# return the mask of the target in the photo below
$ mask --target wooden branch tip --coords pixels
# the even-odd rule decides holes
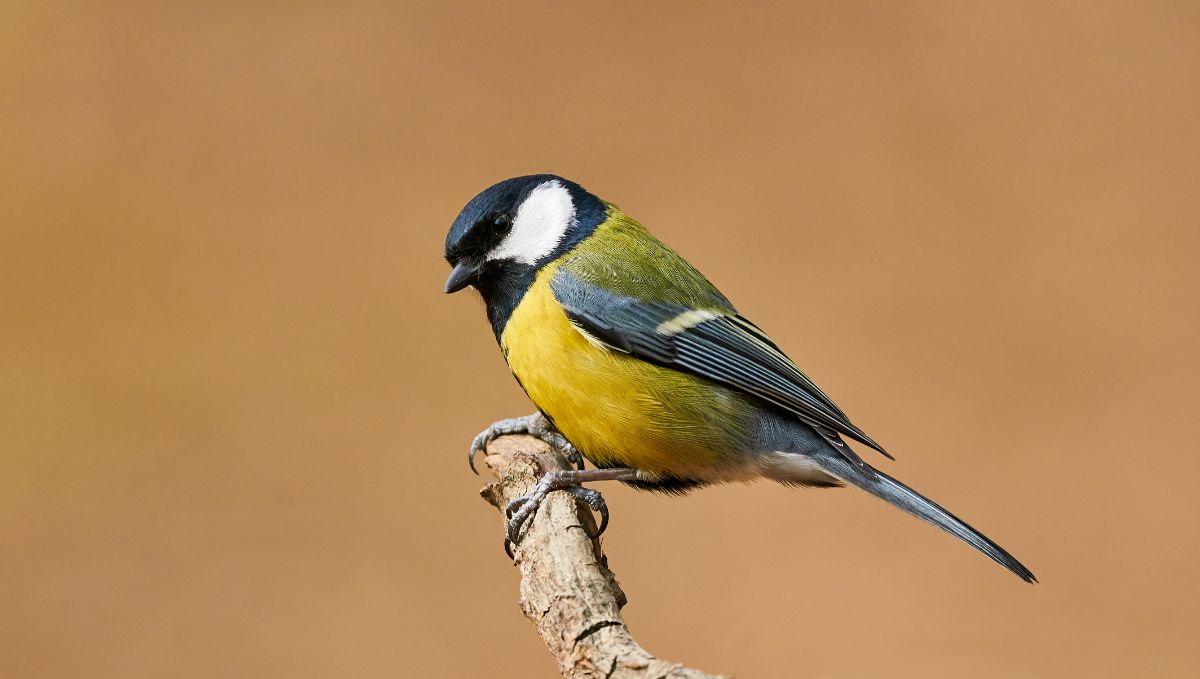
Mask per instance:
[[[635,641],[619,613],[627,600],[608,564],[598,540],[589,538],[596,526],[590,510],[565,492],[551,492],[528,524],[515,548],[515,563],[520,572],[520,606],[526,617],[533,623],[564,676],[573,679],[721,679],[717,676],[655,658]],[[514,499],[529,493],[545,472],[572,468],[559,452],[537,438],[516,435],[497,438],[487,447],[484,464],[497,478],[481,490],[481,496],[498,509],[504,521],[504,509]]]

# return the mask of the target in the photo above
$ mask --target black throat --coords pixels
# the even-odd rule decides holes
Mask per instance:
[[[485,303],[487,315],[498,343],[513,312],[533,283],[538,270],[535,266],[509,260],[489,271],[479,278],[476,285]]]

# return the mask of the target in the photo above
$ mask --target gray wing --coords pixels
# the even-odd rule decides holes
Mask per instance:
[[[554,293],[572,323],[607,346],[651,363],[696,375],[750,395],[788,411],[813,428],[850,461],[863,467],[863,461],[837,437],[839,433],[894,458],[853,423],[761,330],[731,309],[698,309],[673,302],[654,302],[621,295],[580,279],[564,269],[557,272],[551,286]]]

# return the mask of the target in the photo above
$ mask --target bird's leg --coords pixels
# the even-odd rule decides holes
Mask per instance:
[[[568,461],[580,470],[584,469],[583,457],[579,452],[550,422],[542,413],[538,412],[527,416],[501,420],[493,424],[475,437],[469,449],[469,464],[472,471],[478,474],[474,461],[476,454],[485,450],[487,445],[493,440],[501,436],[513,434],[523,434],[535,437],[562,452]]]
[[[557,470],[548,472],[544,475],[531,493],[511,501],[505,510],[509,519],[505,543],[506,552],[511,556],[511,545],[517,543],[521,528],[525,522],[531,518],[548,494],[556,490],[564,490],[586,503],[601,515],[601,522],[595,534],[590,537],[594,539],[604,532],[609,520],[607,505],[598,491],[580,486],[583,482],[607,480],[634,480],[638,478],[637,471],[626,468],[611,468],[607,469],[577,470]]]

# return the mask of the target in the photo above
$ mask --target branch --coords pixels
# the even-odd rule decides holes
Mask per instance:
[[[598,543],[588,537],[596,526],[590,511],[564,492],[551,493],[525,528],[520,544],[515,547],[515,562],[521,573],[520,604],[523,612],[535,626],[564,676],[573,679],[720,679],[719,677],[655,658],[633,639],[619,612],[627,601]],[[530,492],[545,471],[571,468],[558,452],[540,440],[526,436],[504,436],[493,441],[487,448],[484,462],[498,479],[481,490],[483,498],[502,511],[511,500]]]

